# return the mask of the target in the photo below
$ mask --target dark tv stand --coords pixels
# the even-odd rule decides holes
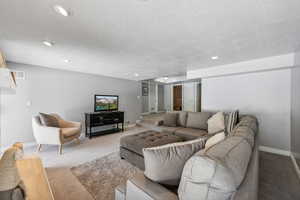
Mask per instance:
[[[97,112],[85,113],[85,133],[86,137],[92,138],[92,137],[106,134],[115,133],[120,131],[124,131],[124,112],[120,111],[104,111],[102,112]],[[106,125],[116,125],[116,127],[111,129],[99,131],[93,131],[92,128],[97,127],[105,126]],[[120,129],[118,124],[122,124],[122,128]]]

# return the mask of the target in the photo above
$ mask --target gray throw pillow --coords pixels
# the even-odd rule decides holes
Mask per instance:
[[[164,114],[163,120],[163,124],[164,126],[175,127],[177,126],[178,113],[168,113]]]
[[[39,113],[39,115],[42,125],[50,127],[59,127],[59,122],[57,118],[51,115],[43,113]]]
[[[239,116],[239,112],[240,111],[236,110],[230,113],[229,114],[227,118],[227,119],[226,129],[227,135],[232,135],[232,133],[234,129],[238,122]]]
[[[206,130],[208,129],[208,125],[207,123],[208,119],[212,116],[212,113],[208,112],[189,112],[188,114],[186,127],[191,128],[195,128],[199,129]]]
[[[205,138],[198,138],[198,139],[185,142],[181,142],[177,143],[169,144],[157,147],[148,148],[144,148],[143,152],[145,164],[145,171],[144,173],[146,177],[155,182],[167,185],[178,186],[180,181],[181,174],[185,164],[188,159],[197,152],[205,147]]]

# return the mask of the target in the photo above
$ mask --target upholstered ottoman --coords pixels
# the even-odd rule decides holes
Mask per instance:
[[[152,130],[148,130],[137,134],[125,136],[121,138],[120,143],[120,158],[125,159],[132,164],[136,166],[142,170],[144,170],[144,162],[143,153],[142,149],[145,148],[154,147],[172,143],[183,141],[181,138],[175,135],[169,133],[161,132],[157,132]]]

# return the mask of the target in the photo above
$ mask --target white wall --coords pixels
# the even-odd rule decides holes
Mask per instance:
[[[157,86],[155,82],[149,81],[149,112],[156,112],[157,110]]]
[[[9,68],[26,72],[26,80],[22,80],[18,81],[18,87],[14,95],[1,94],[1,142],[4,147],[18,141],[23,142],[30,142],[34,140],[31,125],[31,117],[39,112],[53,113],[57,113],[69,120],[83,121],[84,117],[84,112],[93,112],[94,94],[106,94],[119,95],[119,110],[125,111],[125,120],[134,123],[138,118],[141,112],[141,101],[136,97],[141,95],[141,87],[139,82],[93,75],[68,71],[56,70],[28,65],[9,63]],[[31,106],[26,105],[31,101]]]
[[[167,111],[171,111],[172,109],[172,85],[164,85],[164,109]]]
[[[261,145],[284,150],[290,150],[290,128],[291,90],[291,69],[286,69],[282,70],[261,72],[212,78],[202,79],[202,110],[230,110],[239,109],[241,113],[253,114],[258,118],[260,125],[259,140]]]

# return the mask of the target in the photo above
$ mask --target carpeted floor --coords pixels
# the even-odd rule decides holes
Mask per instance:
[[[114,190],[118,185],[126,183],[126,180],[132,178],[136,173],[141,172],[138,168],[132,165],[124,160],[120,159],[119,152],[115,152],[102,158],[71,168],[72,173],[77,177],[82,184],[90,193],[96,200],[114,200]]]
[[[297,175],[294,167],[291,161],[290,157],[273,154],[264,152],[260,152],[260,169],[259,173],[260,177],[259,186],[259,200],[300,200],[300,181]]]

